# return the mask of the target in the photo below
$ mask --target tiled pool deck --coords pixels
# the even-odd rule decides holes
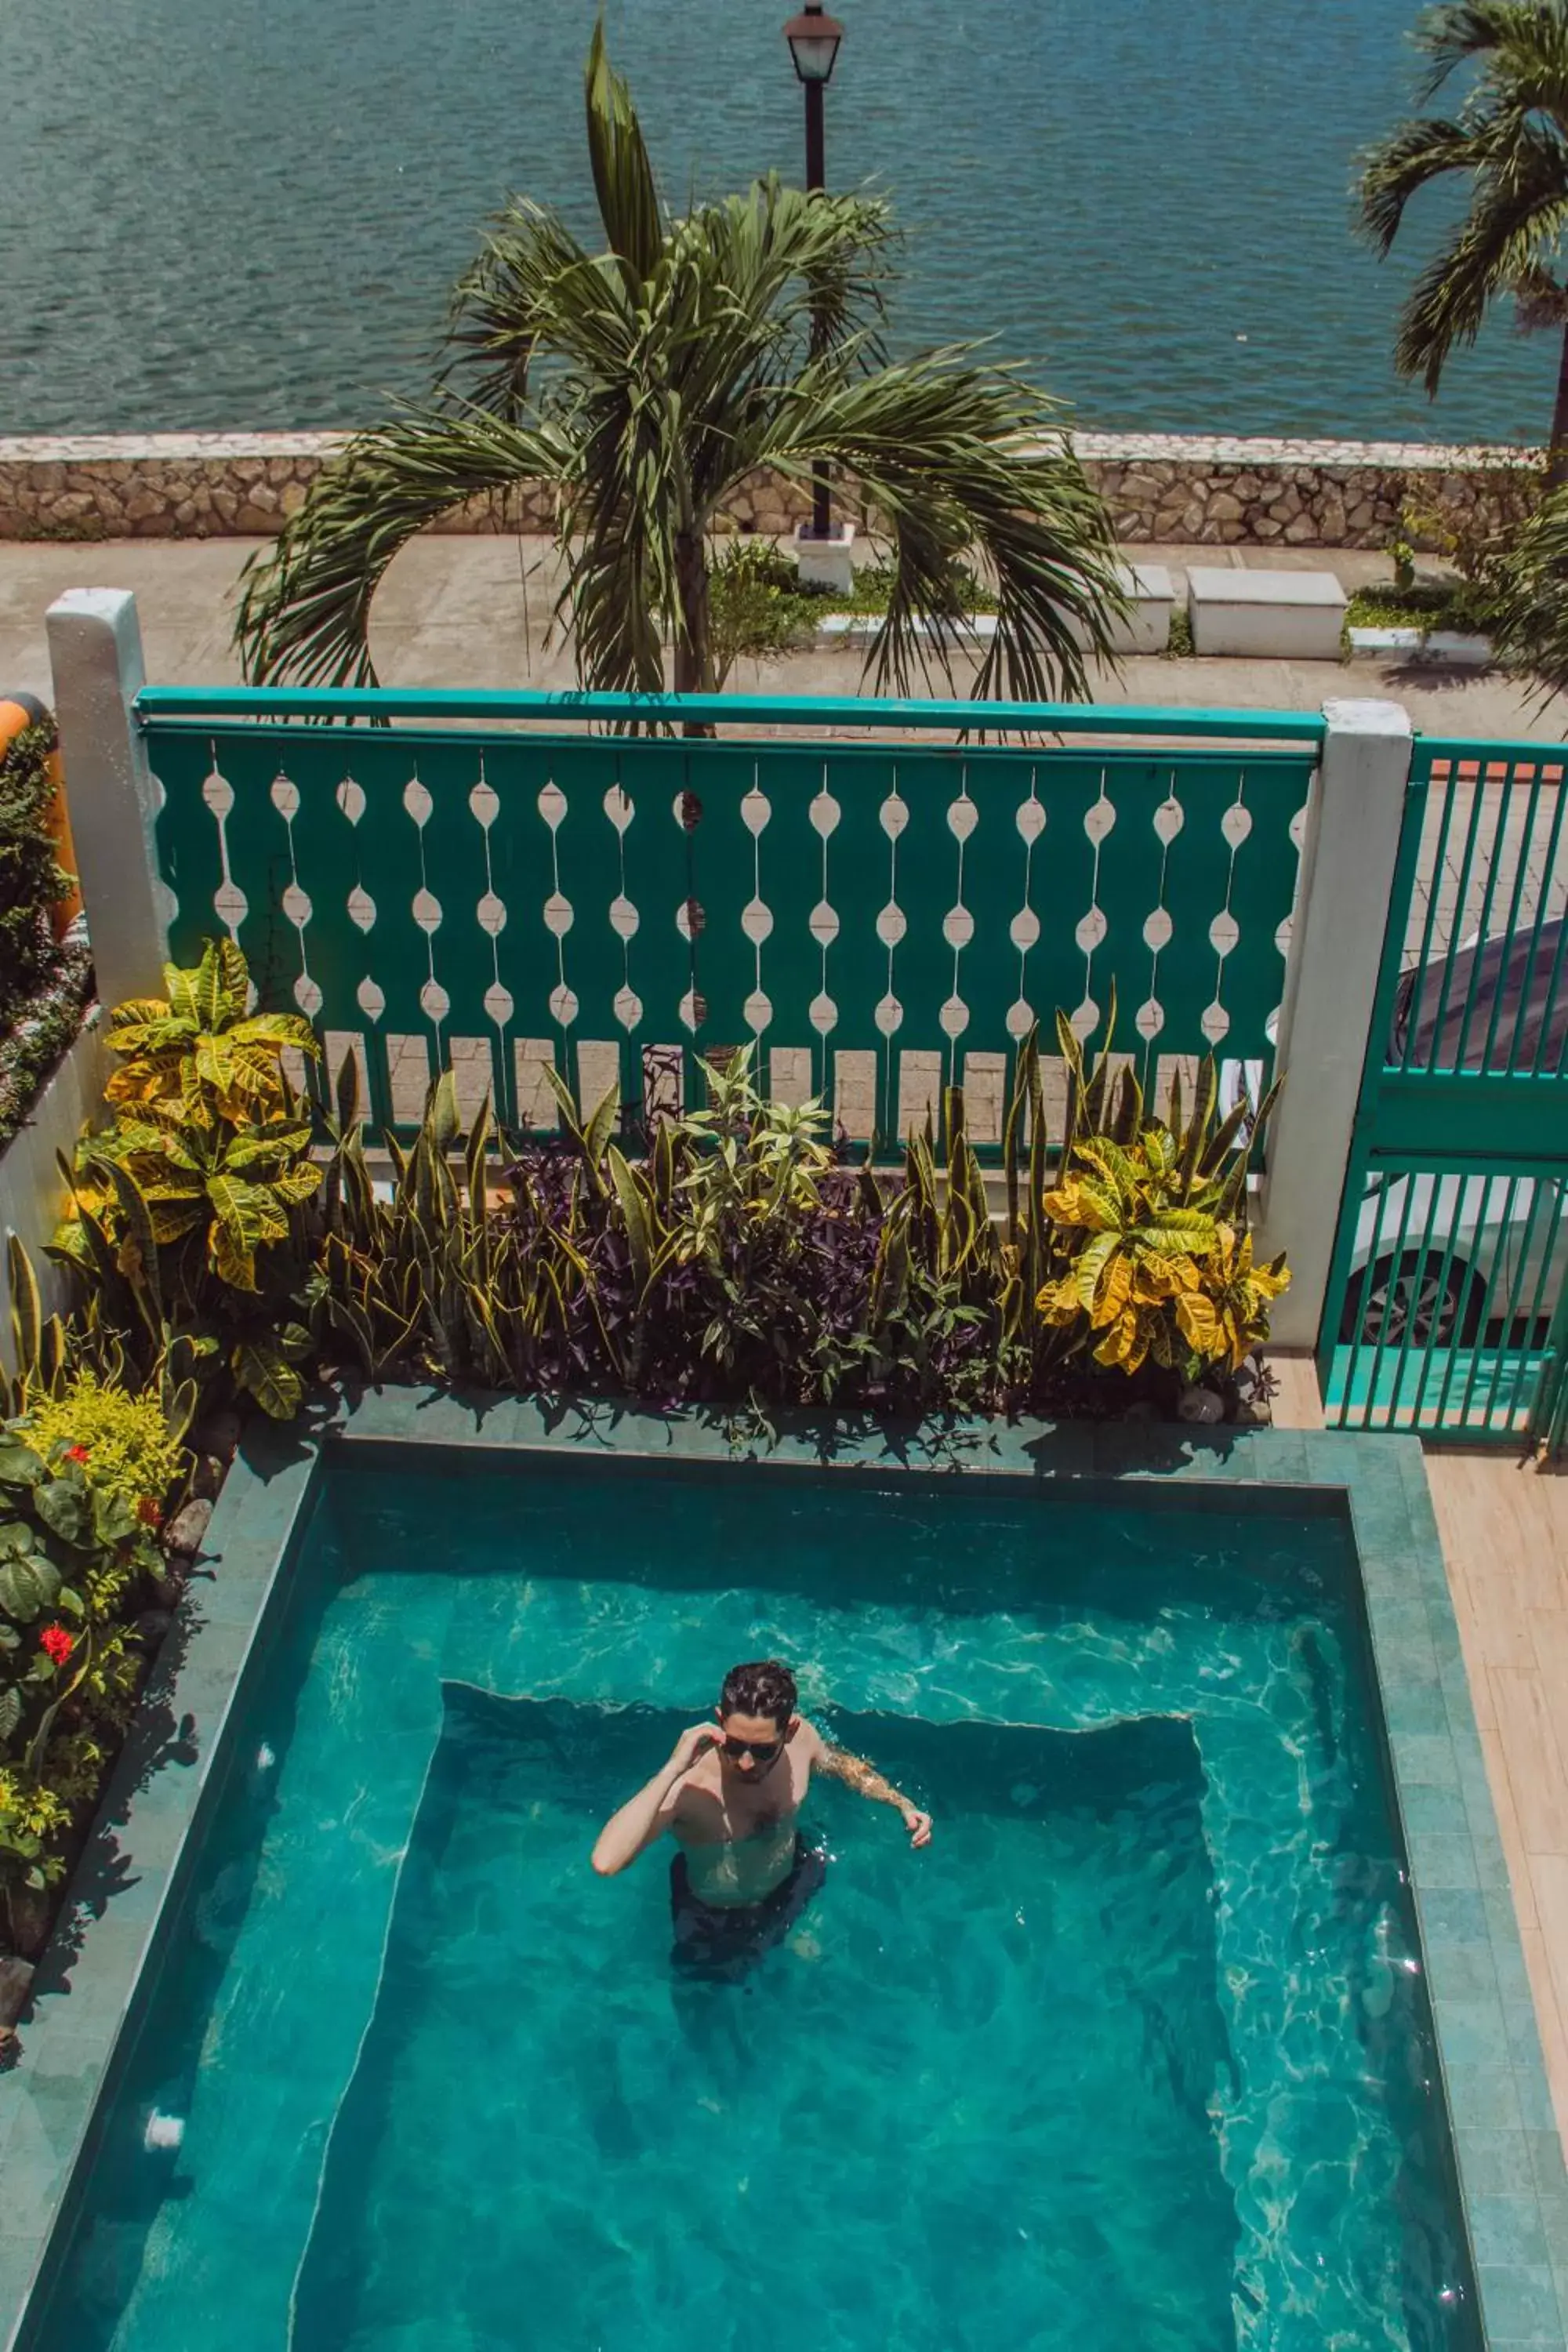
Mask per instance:
[[[1446,1449],[1429,1454],[1426,1466],[1512,1889],[1561,2133],[1568,2126],[1568,1475],[1538,1471],[1506,1452]]]
[[[1167,1481],[1226,1486],[1245,1511],[1247,1486],[1319,1489],[1327,1509],[1347,1499],[1362,1562],[1485,2322],[1492,2352],[1568,2346],[1568,2187],[1520,1931],[1421,1448],[1415,1440],[1282,1430],[1192,1433],[1150,1428],[950,1423],[902,1436],[803,1426],[765,1449],[773,1465],[915,1474],[1001,1475],[1040,1482]],[[39,1969],[39,1996],[16,2068],[0,2079],[0,2346],[26,2345],[25,2302],[44,2270],[49,2231],[63,2210],[143,1961],[177,1890],[182,1852],[214,1779],[229,1706],[273,1586],[305,1521],[319,1455],[315,1444],[264,1429],[250,1433],[209,1531],[210,1568],[187,1601],[184,1635],[158,1664],[140,1724],[117,1772],[59,1944]],[[496,1451],[545,1448],[726,1463],[753,1455],[744,1433],[720,1416],[667,1421],[618,1412],[554,1416],[524,1401],[472,1408],[455,1399],[405,1390],[366,1399],[328,1442]]]

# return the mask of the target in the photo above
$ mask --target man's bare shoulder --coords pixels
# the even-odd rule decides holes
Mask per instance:
[[[819,1729],[806,1718],[802,1717],[792,1745],[802,1761],[808,1765],[820,1767],[829,1752],[830,1744]]]

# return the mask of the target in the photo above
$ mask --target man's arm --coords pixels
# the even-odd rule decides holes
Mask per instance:
[[[627,1867],[646,1847],[664,1833],[673,1819],[679,1785],[708,1747],[717,1743],[721,1736],[715,1726],[711,1723],[691,1727],[681,1735],[668,1762],[603,1828],[593,1850],[592,1866],[601,1875],[613,1875]]]
[[[867,1761],[814,1735],[817,1742],[812,1759],[815,1769],[838,1780],[866,1798],[889,1804],[900,1812],[910,1833],[912,1846],[920,1848],[931,1843],[931,1818],[912,1804]]]

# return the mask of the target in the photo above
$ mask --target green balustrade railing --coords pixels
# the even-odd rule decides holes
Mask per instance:
[[[375,1121],[395,1130],[415,1119],[431,1070],[450,1062],[469,1103],[488,1090],[509,1125],[555,1123],[544,1063],[590,1097],[618,1082],[627,1121],[701,1095],[700,1062],[743,1045],[754,1047],[763,1084],[784,1097],[826,1097],[848,1140],[884,1147],[927,1116],[945,1082],[964,1081],[977,1139],[994,1149],[1018,1041],[1061,1006],[1085,1038],[1101,1036],[1114,986],[1118,1043],[1151,1084],[1205,1051],[1268,1066],[1282,989],[1304,809],[1323,723],[1316,717],[1019,705],[162,688],[138,700],[151,768],[163,793],[156,840],[176,958],[225,931],[241,945],[267,1002],[302,1008],[336,1060],[355,1051]],[[689,719],[773,732],[695,738],[625,730]],[[985,740],[931,741],[984,723]]]

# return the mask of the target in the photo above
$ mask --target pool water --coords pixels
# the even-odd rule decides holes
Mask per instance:
[[[1092,2315],[1120,2341],[1175,2347],[1225,2343],[1235,2227],[1205,2108],[1225,2040],[1213,1989],[1211,1877],[1198,1819],[1199,1770],[1185,1726],[1124,1727],[1085,1736],[1092,1754],[1076,1763],[1072,1736],[970,1725],[892,1737],[886,1717],[854,1718],[843,1734],[930,1793],[953,1784],[940,1856],[911,1860],[893,1822],[847,1819],[851,1799],[817,1809],[837,1855],[830,1895],[744,1994],[669,1983],[666,1868],[650,1865],[624,1902],[584,1902],[583,1857],[599,1822],[673,1744],[684,1718],[641,1709],[605,1724],[594,1711],[500,1699],[455,1689],[399,1887],[374,2017],[329,2147],[321,2209],[298,2288],[298,2325],[304,2342],[372,2347],[391,2340],[410,2312],[442,2312],[461,2342],[513,2342],[519,2278],[527,2278],[531,2342],[593,2346],[642,2342],[651,2311],[668,2305],[699,2339],[727,2344],[748,2311],[809,2305],[833,2342],[951,2346],[977,2335],[974,2262],[984,2265],[984,2311],[1037,2324],[1091,2252],[1106,2262],[1110,2296]],[[463,2149],[467,2252],[454,2277],[450,2213],[431,2203],[431,2151]],[[1060,1976],[1060,1953],[1096,1948],[1100,1989]],[[1149,2198],[1123,2205],[1117,2186],[1144,2164],[1155,2174]],[[475,2084],[489,2078],[509,2090],[476,2113]]]
[[[837,2352],[1049,2345],[1058,2352],[1346,2346],[1468,2352],[1480,2343],[1347,1525],[1301,1498],[1049,1497],[988,1477],[881,1485],[740,1468],[676,1476],[616,1463],[447,1474],[347,1456],[329,1476],[267,1662],[254,1673],[182,1919],[117,2091],[38,2352],[497,2352],[750,2347],[784,2326]],[[833,1784],[812,1790],[808,1825],[831,1856],[824,1885],[789,1937],[741,1984],[691,1982],[670,1970],[667,1849],[603,1883],[585,1859],[600,1822],[663,1760],[735,1658],[776,1654],[795,1663],[810,1713],[932,1811],[933,1843],[915,1853],[895,1815]]]

